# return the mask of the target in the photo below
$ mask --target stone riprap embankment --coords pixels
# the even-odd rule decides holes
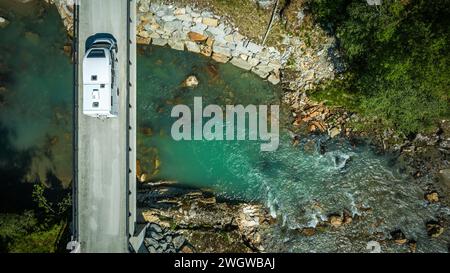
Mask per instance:
[[[216,61],[224,63],[228,62],[242,69],[251,71],[274,84],[281,83],[290,90],[309,90],[334,78],[336,73],[344,70],[341,60],[334,49],[335,38],[324,34],[318,26],[311,30],[311,37],[321,37],[310,46],[302,39],[286,33],[282,35],[283,39],[277,43],[277,47],[264,46],[248,38],[239,32],[239,22],[233,24],[226,20],[224,13],[219,16],[209,11],[203,7],[201,10],[188,6],[183,6],[152,0],[137,0],[137,15],[138,20],[137,41],[141,44],[151,44],[161,46],[168,46],[176,50],[185,50],[201,54],[210,57]],[[70,36],[73,32],[73,0],[43,0],[48,3],[56,5]],[[257,6],[271,7],[274,1],[257,1]],[[304,16],[300,16],[294,24],[302,25]],[[301,8],[298,14],[303,14]]]
[[[189,6],[183,7],[178,7],[171,5],[158,4],[147,0],[138,1],[138,16],[139,22],[137,32],[139,44],[151,44],[161,46],[168,46],[176,50],[185,50],[196,53],[199,53],[211,58],[218,62],[225,63],[229,62],[238,67],[245,70],[251,71],[274,84],[280,83],[280,69],[282,68],[281,53],[273,47],[265,47],[256,43],[251,41],[239,33],[237,29],[220,17],[208,11],[203,11],[195,10]]]
[[[73,11],[75,0],[44,0],[46,3],[55,5],[59,13],[65,27],[69,35],[72,36],[73,34]]]

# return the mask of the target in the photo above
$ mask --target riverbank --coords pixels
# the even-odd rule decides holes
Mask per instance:
[[[255,35],[268,27],[271,16],[271,10],[261,8],[255,3],[248,3],[242,6],[237,2],[228,3],[224,5],[219,1],[208,4],[201,1],[181,1],[183,2],[139,0],[137,9],[138,27],[137,31],[138,43],[162,46],[168,46],[176,50],[185,50],[201,54],[223,63],[229,62],[238,67],[245,70],[250,70],[262,78],[274,84],[282,83],[291,90],[303,89],[310,90],[322,82],[333,79],[340,72],[344,70],[344,65],[335,49],[335,39],[316,27],[311,27],[308,31],[308,39],[315,42],[307,42],[282,28],[277,22],[271,31],[267,42],[264,46],[261,35]],[[71,34],[73,30],[72,8],[67,1],[45,0],[56,5],[67,30]],[[284,7],[285,17],[289,17],[287,13],[289,7]],[[254,25],[254,21],[258,21],[262,24]],[[290,22],[289,24],[299,24],[302,22]],[[240,29],[244,30],[244,34],[240,33]],[[296,13],[294,9],[290,12]],[[226,13],[231,11],[232,15]]]
[[[165,252],[163,253],[178,252],[188,253],[193,252],[231,252],[240,253],[265,251],[262,245],[262,233],[276,222],[269,214],[268,210],[261,205],[242,202],[232,202],[217,198],[212,191],[195,189],[183,186],[175,182],[165,181],[159,182],[142,184],[138,192],[137,205],[142,214],[145,221],[151,223],[146,235],[145,246],[150,253]]]

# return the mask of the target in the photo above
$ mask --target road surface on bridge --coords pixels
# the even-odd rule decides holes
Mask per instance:
[[[129,41],[134,34],[134,23],[129,23],[130,14],[129,1],[119,0],[80,0],[78,8],[78,104],[77,110],[76,165],[77,188],[76,193],[76,226],[77,240],[80,244],[81,252],[128,252],[128,235],[133,233],[134,226],[130,216],[130,212],[134,213],[134,202],[130,190],[134,195],[135,169],[133,163],[135,164],[135,135],[133,131],[135,126],[135,114],[128,107],[135,104],[134,86],[135,68],[130,63],[134,65],[135,51],[135,39],[131,39],[131,47]],[[82,77],[83,73],[82,60],[84,56],[86,38],[97,33],[110,33],[117,39],[118,51],[119,114],[117,118],[111,118],[104,120],[82,115],[83,88]]]

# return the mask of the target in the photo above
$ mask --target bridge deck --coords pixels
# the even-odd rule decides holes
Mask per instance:
[[[134,192],[135,182],[135,90],[134,86],[135,78],[135,27],[134,23],[135,9],[135,1],[113,0],[81,0],[79,5],[78,50],[78,107],[77,112],[76,163],[76,194],[75,198],[76,214],[76,236],[81,248],[81,252],[128,252],[128,235],[133,234],[135,202]],[[119,117],[102,120],[82,115],[83,88],[82,79],[82,61],[84,54],[85,41],[91,34],[102,33],[111,33],[118,41],[119,97]]]

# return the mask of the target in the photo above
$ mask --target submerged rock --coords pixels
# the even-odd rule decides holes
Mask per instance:
[[[32,43],[35,44],[37,44],[39,42],[40,38],[41,37],[37,34],[32,32],[27,31],[29,32],[25,32],[25,36],[26,40],[27,40]]]
[[[184,82],[184,85],[187,87],[194,87],[198,86],[199,82],[196,76],[192,75],[190,76],[188,76]]]
[[[215,27],[218,26],[218,20],[214,18],[203,18],[202,21],[203,24],[209,26]]]
[[[310,154],[314,154],[316,151],[316,141],[314,139],[310,139],[304,144],[303,148],[305,152],[305,153]]]
[[[148,177],[149,176],[145,173],[143,173],[138,177],[140,182],[142,183],[147,181]]]
[[[68,55],[69,57],[72,53],[72,46],[70,45],[64,45],[63,49],[64,53]]]
[[[3,17],[0,17],[0,28],[2,28],[6,27],[9,23],[9,21]]]
[[[141,128],[141,131],[143,135],[147,136],[151,136],[153,135],[153,131],[152,128],[148,127],[143,127],[145,128]]]

